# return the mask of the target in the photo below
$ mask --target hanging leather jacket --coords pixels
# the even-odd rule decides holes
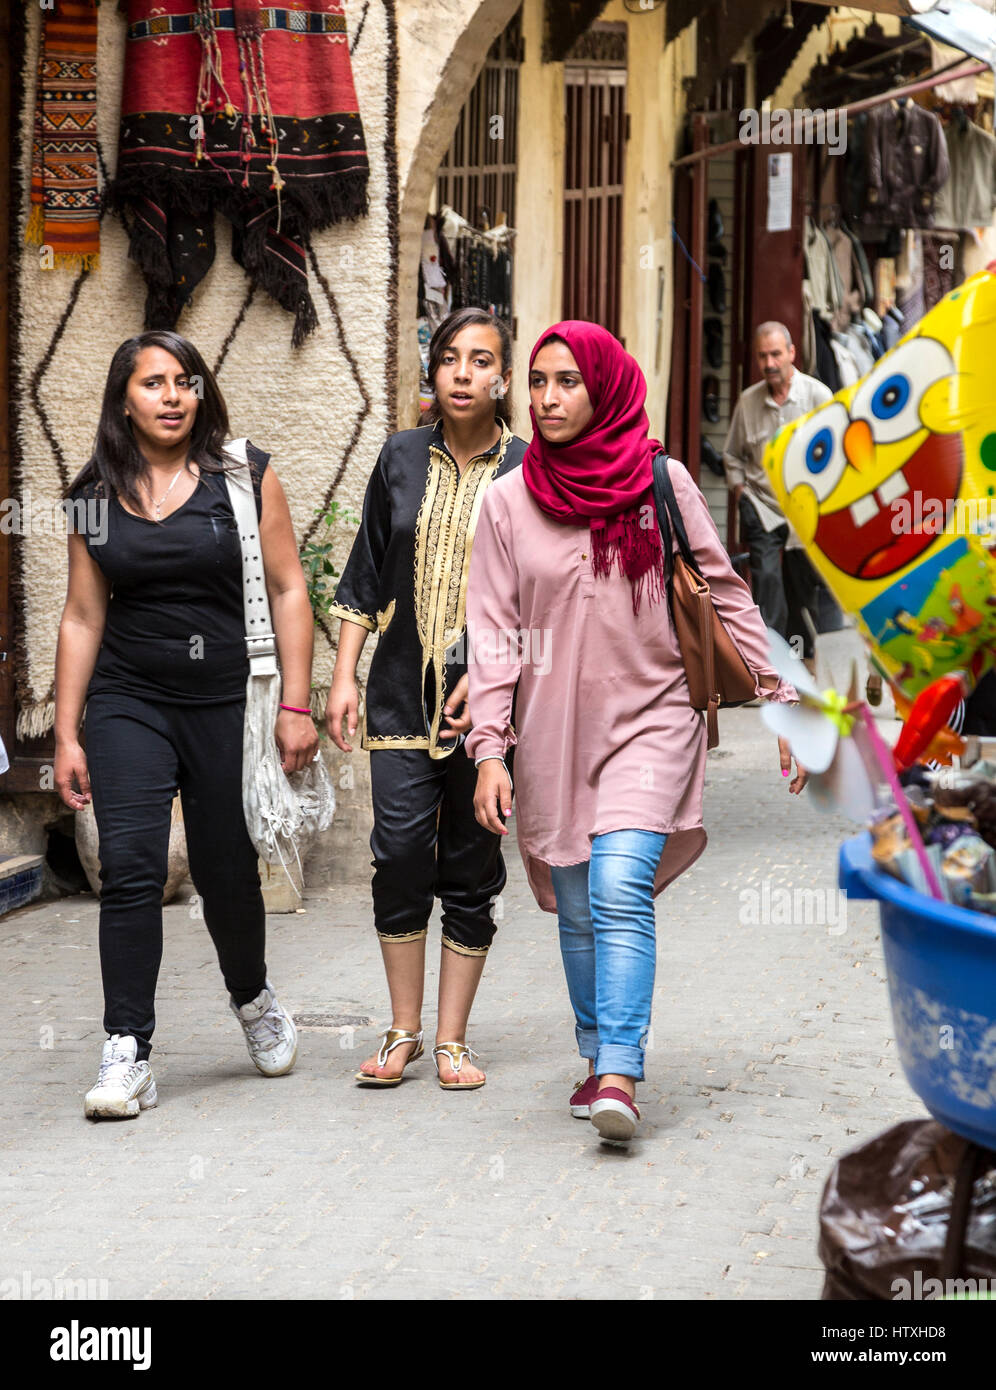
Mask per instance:
[[[904,105],[892,102],[869,111],[865,139],[866,183],[864,223],[909,228],[928,228],[933,226],[936,194],[949,177],[949,161],[944,133],[937,116],[907,99]]]

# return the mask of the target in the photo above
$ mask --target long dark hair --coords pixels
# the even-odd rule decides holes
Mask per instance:
[[[434,393],[436,375],[440,367],[442,355],[452,344],[457,335],[468,326],[481,325],[493,328],[501,342],[501,374],[512,369],[512,340],[510,330],[506,322],[484,309],[476,307],[466,307],[450,313],[436,329],[430,342],[427,374],[430,386]],[[504,395],[495,397],[495,415],[498,420],[511,427],[510,393],[506,391]],[[423,414],[421,424],[433,424],[440,419],[442,414],[437,400],[435,398]]]
[[[115,352],[109,368],[93,451],[90,458],[67,489],[67,495],[83,484],[93,483],[104,496],[118,494],[138,512],[146,510],[136,485],[147,466],[124,411],[127,384],[134,371],[139,352],[148,347],[161,347],[177,360],[189,378],[199,383],[198,404],[188,445],[188,462],[194,461],[203,472],[224,472],[223,448],[229,429],[227,407],[214,376],[197,349],[190,341],[171,331],[152,330],[140,333],[123,342]]]

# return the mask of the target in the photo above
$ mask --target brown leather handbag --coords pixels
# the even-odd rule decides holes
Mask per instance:
[[[685,530],[668,469],[668,456],[662,453],[654,459],[653,492],[664,551],[669,564],[667,585],[669,606],[685,670],[691,707],[705,713],[707,728],[707,747],[711,749],[719,743],[718,712],[720,705],[735,706],[750,702],[756,695],[756,680],[723,624],[714,606],[709,585],[697,564]],[[672,539],[672,530],[679,546],[675,552]]]

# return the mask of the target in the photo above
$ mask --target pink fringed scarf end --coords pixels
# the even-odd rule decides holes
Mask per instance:
[[[648,527],[642,524],[642,508],[619,515],[608,522],[593,522],[591,528],[592,566],[595,577],[606,577],[617,560],[620,572],[628,577],[631,582],[634,615],[639,612],[641,600],[645,592],[650,603],[659,603],[666,593],[666,573],[658,526]]]

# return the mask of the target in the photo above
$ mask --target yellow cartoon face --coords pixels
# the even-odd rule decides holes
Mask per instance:
[[[905,567],[934,542],[934,535],[897,525],[897,502],[905,497],[935,498],[943,510],[958,497],[964,462],[958,426],[948,421],[946,410],[955,374],[954,358],[942,342],[919,336],[896,346],[864,379],[802,421],[785,444],[781,482],[786,514],[805,544],[813,546],[840,571],[857,579],[876,580]]]
[[[807,416],[784,427],[768,447],[763,461],[775,495],[813,562],[843,607],[858,618],[861,628],[897,684],[913,694],[948,669],[968,670],[975,678],[992,662],[996,641],[996,396],[992,383],[996,347],[996,263],[948,295],[862,379]]]

